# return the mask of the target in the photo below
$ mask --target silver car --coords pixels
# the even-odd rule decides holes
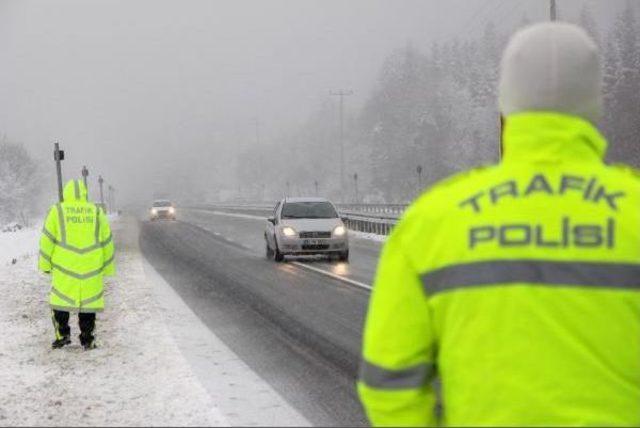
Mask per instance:
[[[284,260],[285,255],[303,255],[318,254],[337,255],[341,261],[348,261],[349,253],[348,235],[347,230],[334,205],[329,201],[322,198],[285,198],[277,203],[272,216],[267,219],[265,234],[267,258],[273,258],[279,262]]]
[[[165,200],[157,200],[154,201],[150,210],[150,217],[151,221],[165,218],[166,219],[176,220],[176,212],[175,207],[171,201]]]

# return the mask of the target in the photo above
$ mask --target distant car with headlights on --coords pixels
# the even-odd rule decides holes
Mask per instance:
[[[286,255],[306,255],[319,254],[334,255],[338,257],[340,261],[349,261],[349,247],[347,230],[335,207],[329,200],[321,198],[299,198],[286,198],[278,202],[271,217],[267,219],[265,234],[267,258],[273,258],[278,262],[283,261]]]
[[[167,200],[158,200],[154,201],[150,210],[150,219],[152,220],[165,219],[176,220],[176,212],[175,207],[171,201]]]

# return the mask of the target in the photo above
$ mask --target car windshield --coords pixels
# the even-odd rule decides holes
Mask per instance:
[[[330,202],[296,202],[294,203],[285,203],[282,209],[282,213],[281,215],[282,219],[305,219],[328,218],[337,218],[338,214]]]
[[[168,207],[172,206],[171,202],[169,201],[156,201],[153,203],[153,207]]]

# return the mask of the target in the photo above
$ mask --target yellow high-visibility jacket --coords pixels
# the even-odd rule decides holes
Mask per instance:
[[[100,311],[104,308],[103,287],[103,276],[115,275],[114,254],[114,246],[108,220],[103,210],[96,205],[87,201],[87,191],[82,180],[72,180],[65,185],[63,196],[64,202],[52,206],[45,221],[40,241],[39,270],[52,273],[52,286],[50,296],[50,304],[53,309],[67,311],[92,312]]]
[[[577,425],[640,425],[640,175],[630,168],[606,165],[603,160],[607,142],[591,124],[576,117],[543,112],[514,114],[506,119],[503,159],[499,165],[474,170],[443,181],[422,196],[406,212],[385,245],[372,292],[364,336],[363,360],[358,388],[368,416],[374,425]],[[434,416],[435,394],[431,381],[435,375],[441,380],[442,421]]]

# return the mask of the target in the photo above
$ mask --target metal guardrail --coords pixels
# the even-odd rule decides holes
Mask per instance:
[[[374,213],[394,215],[398,217],[402,215],[408,206],[408,204],[338,204],[336,205],[340,210],[345,211],[367,213]]]
[[[350,230],[381,235],[389,235],[391,231],[408,205],[400,204],[385,205],[383,204],[338,204],[337,208],[347,227]],[[208,209],[223,209],[242,211],[255,211],[267,214],[273,210],[275,204],[258,203],[254,204],[210,204],[199,206]]]

